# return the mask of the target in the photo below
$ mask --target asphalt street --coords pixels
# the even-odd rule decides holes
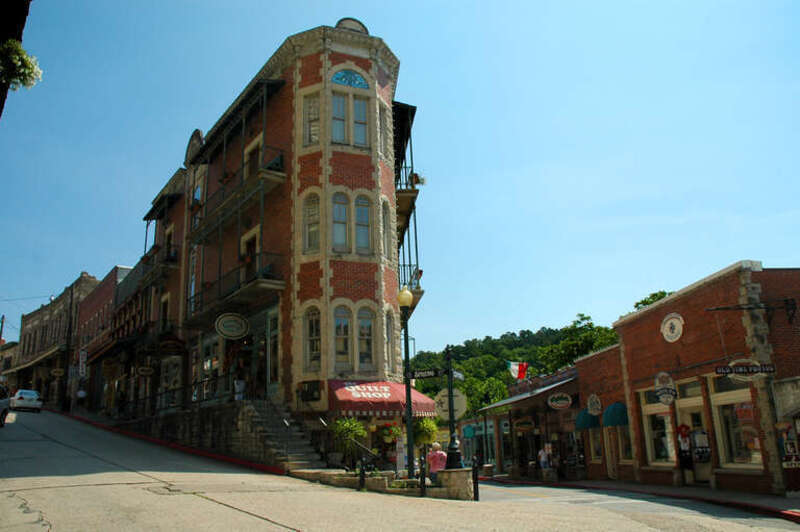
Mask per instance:
[[[315,484],[292,478],[265,474],[187,454],[102,430],[56,414],[12,413],[5,428],[0,429],[0,531],[59,530],[341,530],[616,530],[676,530],[719,531],[799,529],[794,523],[712,505],[645,495],[519,486],[481,485],[482,502],[423,499],[364,492]]]

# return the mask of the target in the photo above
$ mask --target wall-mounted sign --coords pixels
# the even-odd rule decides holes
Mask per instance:
[[[236,340],[245,337],[249,332],[249,323],[245,317],[240,314],[234,313],[224,313],[217,318],[215,324],[215,328],[217,332],[221,337],[232,340]]]
[[[143,367],[138,367],[137,372],[139,376],[141,376],[145,377],[150,376],[154,373],[154,369],[152,367],[142,366]]]
[[[674,381],[668,373],[664,372],[660,372],[655,376],[654,392],[662,404],[669,405],[673,403],[677,395],[677,390]]]
[[[775,373],[775,366],[772,364],[762,364],[754,359],[744,358],[731,361],[728,365],[722,366],[717,366],[715,369],[717,375],[726,375],[731,379],[743,382],[752,381],[753,379]]]
[[[566,409],[570,407],[572,403],[572,399],[570,395],[562,392],[558,392],[550,395],[547,400],[548,405],[552,408],[558,410]]]
[[[669,313],[662,321],[660,328],[661,333],[666,341],[672,343],[678,340],[682,334],[684,323],[683,317],[676,313]]]
[[[79,351],[79,375],[81,378],[86,377],[86,365],[88,353],[84,348]]]
[[[587,410],[590,415],[598,416],[602,414],[602,404],[599,398],[596,394],[591,394],[587,400]]]
[[[64,369],[60,368],[53,368],[51,371],[51,375],[55,377],[59,377],[63,376],[65,372]]]

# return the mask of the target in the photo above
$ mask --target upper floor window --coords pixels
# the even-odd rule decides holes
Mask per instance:
[[[342,193],[338,193],[333,196],[333,245],[334,251],[338,251],[345,252],[349,251],[348,240],[348,210],[349,204],[347,196]]]
[[[320,315],[319,310],[315,308],[310,308],[305,315],[305,323],[304,325],[305,339],[306,370],[313,371],[319,370],[320,366],[321,352],[321,334]]]
[[[393,373],[397,371],[394,347],[394,328],[393,317],[391,313],[387,311],[386,316],[386,335],[385,356],[389,370]]]
[[[379,148],[385,157],[389,157],[390,153],[391,133],[389,127],[388,113],[387,109],[384,105],[380,105],[379,112],[379,131],[380,139]]]
[[[340,70],[333,75],[332,82],[338,84],[363,89],[368,89],[369,86],[365,79],[358,73],[352,70]]]
[[[332,99],[332,115],[331,134],[332,142],[337,143],[347,143],[346,127],[347,121],[347,99],[346,95],[339,93],[334,93]]]
[[[320,114],[319,99],[319,94],[304,96],[303,117],[303,142],[305,146],[318,144],[319,139]]]
[[[319,197],[315,194],[310,194],[306,199],[304,205],[304,250],[306,253],[319,251]]]
[[[373,365],[373,328],[374,314],[368,309],[362,309],[358,311],[358,332],[359,336],[358,340],[359,352],[359,366],[363,367],[366,366],[366,369],[371,369]]]
[[[383,243],[383,253],[386,258],[391,258],[391,240],[389,212],[389,207],[387,202],[383,202],[382,207],[382,221]]]
[[[338,369],[346,369],[351,367],[350,346],[351,339],[350,332],[351,313],[346,307],[337,307],[334,313],[335,335],[335,364]]]
[[[360,146],[368,146],[367,123],[367,99],[357,97],[353,99],[353,132],[354,144]]]
[[[368,199],[364,196],[360,196],[356,199],[355,206],[356,230],[356,250],[360,253],[371,253],[370,236],[370,204]]]

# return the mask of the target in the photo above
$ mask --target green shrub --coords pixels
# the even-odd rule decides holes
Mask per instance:
[[[351,463],[358,454],[358,448],[356,441],[362,440],[367,436],[367,431],[361,422],[354,418],[338,418],[331,426],[331,430],[335,446],[338,451],[343,453],[346,462]]]

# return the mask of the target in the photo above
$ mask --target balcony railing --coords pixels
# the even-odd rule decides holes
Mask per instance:
[[[142,274],[143,279],[155,272],[166,266],[178,266],[180,258],[180,246],[174,244],[166,245],[154,244],[147,253],[142,258],[143,269]]]
[[[247,255],[240,258],[240,265],[223,274],[219,279],[204,283],[202,290],[194,295],[189,297],[187,303],[187,318],[203,313],[240,290],[257,281],[262,280],[282,281],[283,261],[283,256],[275,253],[262,252],[257,254]]]
[[[396,173],[395,184],[396,189],[403,190],[415,189],[420,185],[424,184],[424,179],[416,172],[414,170],[413,166],[407,165],[403,165],[400,169],[399,173]]]
[[[418,264],[399,264],[398,269],[398,278],[400,287],[407,285],[412,290],[416,290],[421,289],[421,284],[422,270],[418,268]]]
[[[245,163],[237,171],[225,171],[219,180],[221,184],[220,188],[208,197],[205,203],[202,207],[203,217],[207,217],[212,213],[229,198],[237,193],[249,179],[265,171],[285,173],[284,154],[282,149],[266,146],[265,151],[265,156],[255,164]]]

